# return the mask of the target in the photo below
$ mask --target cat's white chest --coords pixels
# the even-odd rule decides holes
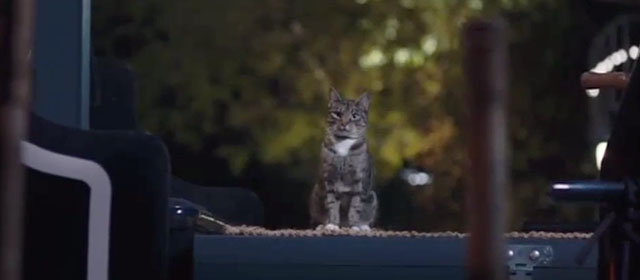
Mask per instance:
[[[347,140],[343,140],[334,144],[334,149],[339,156],[346,156],[348,153],[353,144],[357,141],[353,139],[345,139]]]

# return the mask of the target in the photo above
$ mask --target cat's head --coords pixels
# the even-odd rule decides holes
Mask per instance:
[[[330,92],[328,116],[327,117],[327,133],[339,140],[346,139],[359,139],[365,137],[368,125],[368,113],[371,100],[371,97],[369,93],[364,93],[357,100],[343,99],[340,95],[334,88],[331,88]]]

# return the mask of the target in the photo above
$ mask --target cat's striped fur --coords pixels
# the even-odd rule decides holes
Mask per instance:
[[[322,144],[320,177],[313,189],[310,200],[310,211],[312,226],[321,225],[328,228],[349,227],[356,229],[369,229],[375,219],[377,210],[377,198],[373,188],[374,167],[372,159],[367,146],[366,134],[368,126],[368,114],[371,96],[367,92],[355,100],[343,99],[335,89],[331,89],[325,139]]]

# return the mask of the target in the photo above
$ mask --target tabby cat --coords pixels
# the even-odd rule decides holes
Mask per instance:
[[[377,198],[373,188],[374,167],[372,159],[367,146],[366,136],[368,125],[368,114],[371,98],[369,93],[365,93],[356,100],[343,99],[333,87],[330,91],[330,97],[325,139],[322,144],[321,155],[322,160],[320,177],[312,191],[309,205],[312,226],[334,230],[340,227],[348,227],[354,230],[369,230],[376,217],[377,207]]]

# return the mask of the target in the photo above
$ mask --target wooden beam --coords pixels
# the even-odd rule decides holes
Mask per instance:
[[[34,0],[3,0],[0,4],[0,63],[0,117],[0,279],[7,280],[21,280],[23,209],[24,199],[23,172],[20,160],[20,140],[24,138],[27,124],[27,110],[31,88],[32,68],[31,56],[33,43]]]
[[[629,75],[625,73],[621,72],[602,73],[584,72],[581,76],[580,83],[583,88],[586,89],[612,88],[620,90],[626,89],[629,81]]]
[[[469,175],[470,180],[467,191],[467,226],[470,233],[467,258],[468,278],[474,280],[504,279],[506,275],[506,254],[504,242],[505,216],[505,190],[507,183],[507,143],[505,102],[507,87],[507,53],[506,24],[501,20],[472,20],[465,25],[463,34],[464,52],[464,67],[467,84],[466,104],[468,109],[467,132],[469,136],[468,149],[470,162]]]

